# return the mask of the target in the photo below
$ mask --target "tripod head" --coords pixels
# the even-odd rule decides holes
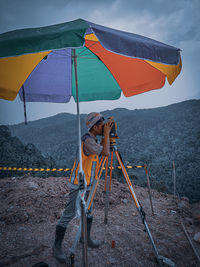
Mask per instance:
[[[117,124],[114,120],[114,119],[113,115],[111,118],[110,116],[107,120],[107,122],[111,122],[113,124],[109,135],[110,137],[110,149],[113,150],[116,145],[116,139],[118,139],[119,138],[117,134]],[[103,129],[103,134],[104,132],[104,127]]]
[[[113,125],[110,132],[110,148],[113,149],[114,147],[115,145],[116,147],[116,139],[117,139],[119,138],[117,134],[117,124],[114,120],[114,117],[110,117],[109,116],[108,121],[113,123]]]

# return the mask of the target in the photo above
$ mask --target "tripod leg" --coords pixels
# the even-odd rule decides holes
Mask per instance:
[[[87,201],[86,206],[86,210],[89,210],[91,208],[92,202],[94,198],[96,191],[101,175],[106,161],[106,157],[102,157],[104,158],[100,161],[102,162],[97,178],[95,178],[91,187],[91,188]]]
[[[113,150],[111,153],[111,158],[110,171],[110,175],[108,179],[107,176],[107,171],[106,169],[106,174],[105,189],[106,196],[105,197],[105,213],[104,222],[106,225],[108,221],[108,217],[109,201],[111,189],[112,172],[113,160]]]
[[[108,186],[109,188],[110,176],[109,178],[107,177],[108,171],[108,160],[107,158],[106,167],[105,182],[105,212],[104,223],[107,224],[108,211],[109,199],[109,191]]]
[[[112,150],[111,154],[111,158],[110,171],[110,179],[109,188],[109,192],[111,192],[111,185],[112,177],[113,163],[113,153],[114,153]]]
[[[106,160],[106,164],[105,177],[105,188],[104,190],[106,193],[107,189],[107,181],[108,167],[108,156]]]
[[[141,217],[141,218],[146,230],[152,244],[154,252],[155,255],[159,266],[161,267],[162,266],[161,264],[159,255],[153,239],[150,231],[145,219],[145,212],[144,212],[142,207],[139,203],[137,199],[136,195],[133,189],[133,187],[127,172],[119,154],[118,151],[115,151],[116,156],[120,166],[121,166],[122,171],[125,179],[127,183],[131,194],[135,203],[137,209]]]

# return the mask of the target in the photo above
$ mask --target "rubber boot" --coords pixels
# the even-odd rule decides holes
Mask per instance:
[[[101,244],[101,242],[96,240],[92,240],[90,236],[91,229],[92,225],[93,217],[91,216],[89,217],[87,217],[87,235],[88,247],[93,248],[98,248]]]
[[[66,263],[66,257],[63,252],[62,249],[62,244],[66,230],[66,228],[59,225],[57,225],[56,227],[55,242],[54,240],[53,251],[53,255],[58,261],[62,263]]]

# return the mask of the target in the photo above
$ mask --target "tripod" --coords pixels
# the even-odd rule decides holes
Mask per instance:
[[[106,156],[102,156],[102,157],[99,164],[99,170],[98,175],[96,179],[94,179],[86,204],[86,212],[90,209],[97,189],[102,173],[103,169],[105,169],[105,190],[106,194],[105,205],[105,214],[104,223],[107,224],[108,218],[109,195],[111,191],[112,170],[113,168],[113,158],[115,154],[122,172],[128,186],[130,192],[133,199],[138,212],[145,227],[145,233],[146,231],[151,242],[153,249],[157,262],[160,267],[164,265],[161,264],[164,263],[168,265],[169,266],[175,266],[175,264],[169,259],[160,255],[159,254],[148,226],[146,220],[146,215],[141,205],[138,200],[134,191],[133,186],[125,167],[121,156],[117,148],[116,142],[116,138],[110,138],[110,146],[111,156],[110,169],[110,173],[109,180],[107,175],[108,173],[108,157]],[[71,250],[71,258],[73,257],[74,259],[74,253],[76,249],[81,233],[81,224],[78,231],[76,235],[76,238]],[[104,167],[105,165],[106,163],[106,167]]]

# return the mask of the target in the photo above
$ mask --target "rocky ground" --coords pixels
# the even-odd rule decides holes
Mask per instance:
[[[23,177],[17,177],[0,179],[0,266],[25,267],[30,267],[39,262],[45,262],[51,267],[66,266],[68,265],[58,263],[52,256],[52,247],[56,223],[60,216],[66,202],[68,190],[65,177],[51,177],[47,179],[26,175]],[[89,266],[95,267],[108,266],[142,266],[146,267],[157,266],[152,247],[139,215],[138,215],[132,198],[126,184],[123,184],[113,180],[108,221],[108,225],[104,225],[104,185],[102,180],[99,184],[95,198],[93,210],[94,220],[92,232],[92,237],[102,241],[102,246],[98,249],[88,249],[88,256]],[[135,191],[138,198],[146,213],[146,219],[157,247],[159,251],[160,255],[170,258],[177,266],[184,267],[189,267],[198,266],[198,263],[184,232],[180,222],[182,220],[189,235],[198,253],[200,254],[200,244],[197,238],[193,239],[200,231],[200,204],[190,205],[187,198],[175,199],[172,196],[152,190],[152,197],[153,201],[154,215],[152,213],[147,189],[135,186]],[[79,219],[74,219],[69,226],[64,242],[64,251],[69,255],[69,250],[73,243],[79,223]],[[82,247],[79,243],[75,257],[75,266],[82,266]],[[112,241],[116,243],[112,249]]]

